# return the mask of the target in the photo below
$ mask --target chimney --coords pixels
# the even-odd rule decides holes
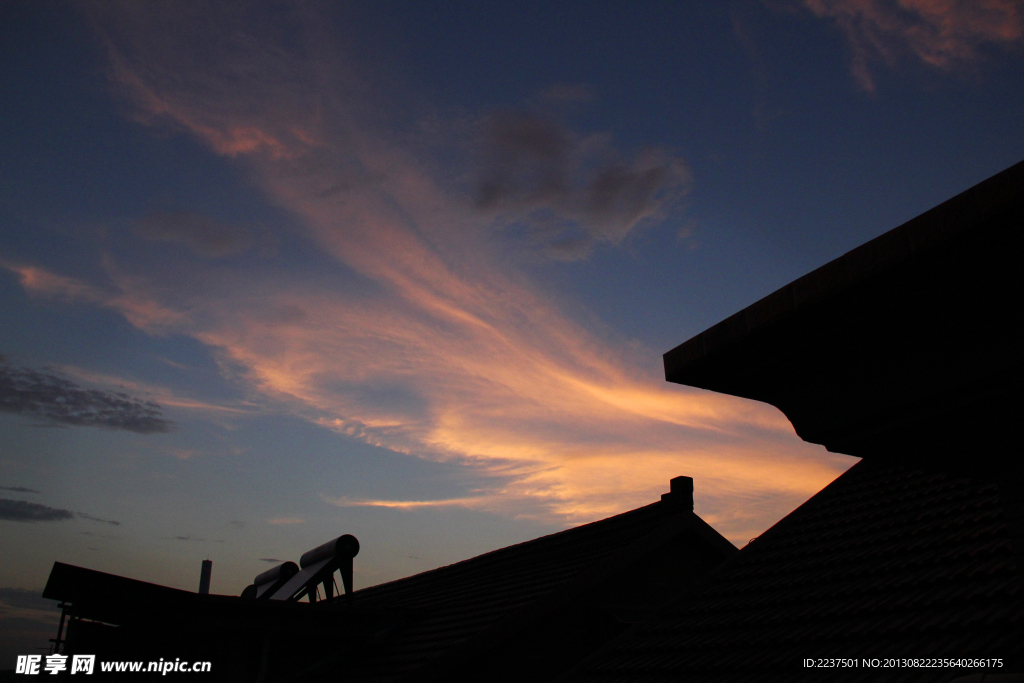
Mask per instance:
[[[200,583],[198,593],[205,595],[209,594],[210,584],[212,569],[212,561],[207,559],[202,562]]]
[[[693,501],[693,481],[692,477],[681,476],[670,479],[670,492],[662,495],[661,501],[670,505],[692,511],[694,506]]]

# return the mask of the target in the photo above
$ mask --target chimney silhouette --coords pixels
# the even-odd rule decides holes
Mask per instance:
[[[209,594],[210,584],[212,569],[212,561],[207,559],[202,562],[202,565],[200,583],[198,593],[204,595]]]
[[[661,500],[665,503],[687,509],[692,511],[694,506],[693,499],[694,486],[692,477],[680,476],[670,480],[670,492],[662,495]]]

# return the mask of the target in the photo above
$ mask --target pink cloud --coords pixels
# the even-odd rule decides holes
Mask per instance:
[[[63,301],[72,301],[102,304],[108,299],[107,295],[100,290],[76,279],[51,272],[47,269],[35,266],[3,261],[0,266],[14,274],[23,288],[32,294]]]
[[[1024,34],[1024,3],[1020,0],[803,0],[803,4],[817,17],[833,19],[846,36],[852,50],[851,71],[858,84],[866,91],[873,92],[876,86],[869,66],[877,60],[892,65],[901,54],[908,53],[929,66],[940,69],[950,69],[967,65],[978,60],[985,45],[1006,47],[1020,42]]]
[[[83,302],[117,310],[132,324],[146,331],[159,333],[182,321],[181,314],[157,303],[155,299],[127,293],[131,290],[130,283],[124,281],[118,291],[112,291],[108,288],[98,287],[74,278],[54,273],[42,267],[1,261],[0,266],[16,275],[22,287],[32,295],[68,302]]]
[[[230,157],[257,154],[276,160],[288,158],[318,144],[317,111],[316,69],[278,46],[277,42],[253,35],[251,31],[235,31],[240,13],[248,13],[242,4],[221,3],[217,5],[159,2],[143,7],[134,3],[113,1],[85,6],[108,57],[109,72],[117,93],[129,104],[129,115],[142,123],[166,125],[191,132],[209,144],[216,152]],[[278,27],[264,24],[263,30],[274,32]]]

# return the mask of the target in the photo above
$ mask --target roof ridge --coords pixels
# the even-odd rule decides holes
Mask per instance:
[[[367,592],[394,586],[404,582],[466,567],[473,564],[484,566],[500,559],[500,556],[530,546],[539,546],[554,542],[560,537],[586,530],[594,531],[598,526],[617,521],[622,521],[628,517],[640,518],[649,515],[656,517],[660,514],[670,515],[675,511],[662,501],[656,501],[647,505],[594,521],[500,548],[469,558],[397,579],[367,587],[354,591],[354,595],[367,594]]]

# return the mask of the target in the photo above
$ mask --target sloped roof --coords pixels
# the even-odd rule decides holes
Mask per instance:
[[[862,461],[742,550],[696,589],[675,599],[657,618],[637,626],[579,666],[567,680],[593,682],[718,681],[788,681],[805,679],[838,681],[913,680],[943,681],[979,671],[967,669],[909,669],[883,671],[861,667],[810,671],[803,668],[804,658],[867,658],[1016,658],[1024,638],[1020,586],[996,486],[960,478]]]
[[[368,681],[546,680],[554,677],[740,551],[692,512],[692,480],[677,477],[670,493],[651,505],[414,576],[353,592],[349,598],[310,604],[195,594],[55,562],[44,596],[73,603],[75,616],[118,625],[116,629],[84,622],[76,626],[77,637],[95,651],[111,659],[111,653],[142,659],[151,654],[213,661],[215,667],[243,668],[238,680],[307,681],[329,680]]]
[[[770,403],[786,413],[800,437],[836,452],[908,466],[939,466],[971,476],[987,473],[998,479],[1007,464],[1003,451],[1016,445],[1016,436],[1003,426],[1019,418],[1019,387],[1024,380],[1024,361],[1017,332],[1024,303],[1024,165],[1022,161],[787,285],[664,354],[666,380]],[[976,449],[978,432],[986,434],[990,448]]]
[[[451,680],[470,675],[478,665],[483,667],[487,681],[513,677],[515,671],[540,667],[530,676],[542,676],[552,665],[548,657],[572,657],[571,638],[528,652],[519,649],[561,619],[589,621],[571,628],[594,627],[601,642],[624,629],[637,614],[646,614],[738,550],[692,512],[689,505],[679,505],[668,499],[606,519],[503,549],[422,574],[354,592],[352,606],[338,605],[337,610],[403,610],[408,622],[374,648],[345,663],[345,681]],[[324,680],[336,678],[336,669],[329,666]],[[589,649],[592,640],[577,645]],[[530,663],[531,654],[541,658]]]

